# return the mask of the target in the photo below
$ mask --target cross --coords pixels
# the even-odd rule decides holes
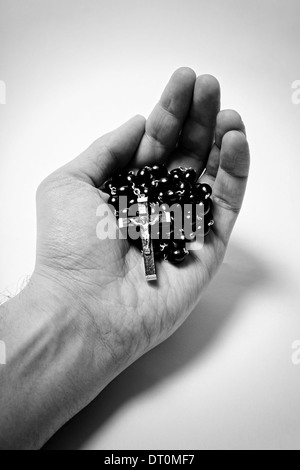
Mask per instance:
[[[119,228],[121,229],[133,225],[140,227],[140,235],[142,242],[142,246],[145,270],[146,281],[156,281],[157,279],[153,246],[151,238],[150,228],[150,224],[153,225],[159,221],[159,216],[150,221],[149,212],[149,204],[148,197],[142,195],[137,198],[139,216],[136,217],[122,218],[119,219]],[[163,217],[165,222],[170,223],[170,214],[166,213]]]

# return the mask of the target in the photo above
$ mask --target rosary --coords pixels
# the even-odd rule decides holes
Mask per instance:
[[[108,203],[114,210],[114,214],[118,221],[119,230],[126,230],[126,237],[136,244],[143,254],[146,280],[151,281],[157,280],[155,259],[163,259],[174,264],[180,264],[189,254],[185,244],[195,241],[199,232],[203,238],[207,236],[214,223],[212,211],[212,188],[207,184],[197,183],[197,176],[195,170],[191,168],[177,168],[170,171],[163,165],[156,165],[152,167],[146,166],[137,172],[122,170],[105,183],[104,190],[110,195]],[[138,232],[138,237],[130,235]]]

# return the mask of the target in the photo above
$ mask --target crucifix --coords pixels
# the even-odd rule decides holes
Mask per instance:
[[[149,201],[147,196],[139,195],[138,199],[137,199],[139,215],[135,217],[119,218],[119,228],[121,229],[132,225],[140,227],[140,235],[142,243],[142,248],[145,270],[146,281],[156,281],[157,279],[153,246],[151,235],[150,226],[155,224],[160,221],[164,223],[170,223],[170,213],[165,213],[161,218],[158,214],[150,220],[149,211]]]

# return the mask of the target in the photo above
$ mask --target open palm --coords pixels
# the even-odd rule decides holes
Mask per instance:
[[[203,290],[222,262],[231,232],[242,204],[249,170],[249,152],[243,122],[235,111],[220,111],[220,88],[216,79],[210,76],[196,77],[192,70],[183,67],[174,73],[161,98],[146,123],[143,117],[137,116],[115,131],[101,138],[79,157],[47,178],[40,187],[38,193],[38,237],[36,275],[45,278],[73,297],[99,331],[100,338],[119,363],[124,367],[171,335],[188,316],[198,301]],[[213,186],[215,226],[205,241],[205,246],[201,251],[195,252],[179,267],[166,262],[157,263],[158,283],[147,283],[145,279],[143,260],[139,251],[124,240],[99,240],[96,235],[97,219],[96,214],[98,206],[107,202],[107,196],[98,189],[117,168],[128,167],[137,168],[145,165],[164,162],[171,168],[179,166],[193,167],[202,181],[207,182]]]

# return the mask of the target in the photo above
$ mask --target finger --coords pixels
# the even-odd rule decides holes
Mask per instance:
[[[164,91],[160,100],[147,120],[145,134],[138,149],[136,157],[133,164],[138,167],[160,161],[165,161],[168,156],[176,147],[183,124],[191,105],[196,77],[195,72],[188,68],[180,68],[174,73]]]
[[[194,90],[193,102],[188,116],[185,122],[176,153],[174,158],[170,159],[170,167],[173,168],[181,166],[192,167],[197,171],[198,176],[202,173],[206,165],[213,142],[215,133],[216,123],[217,116],[220,110],[220,96],[221,92],[219,83],[216,78],[210,75],[204,75],[197,78]]]
[[[246,188],[250,164],[250,157],[249,148],[245,134],[240,131],[230,131],[223,136],[220,157],[220,165],[213,189],[214,215],[215,223],[214,228],[214,232],[223,243],[227,245],[231,232],[241,208]]]
[[[236,111],[232,110],[224,110],[219,113],[217,117],[216,129],[215,138],[215,142],[210,153],[207,163],[206,172],[204,179],[204,181],[212,185],[214,181],[219,169],[220,159],[220,151],[224,135],[228,132],[234,130],[243,132],[246,135],[245,127],[241,117]]]
[[[111,133],[105,135],[96,141],[84,152],[78,157],[64,167],[65,170],[77,177],[88,181],[96,187],[100,187],[117,169],[125,167],[133,157],[137,149],[145,130],[145,118],[141,116],[136,116]]]

